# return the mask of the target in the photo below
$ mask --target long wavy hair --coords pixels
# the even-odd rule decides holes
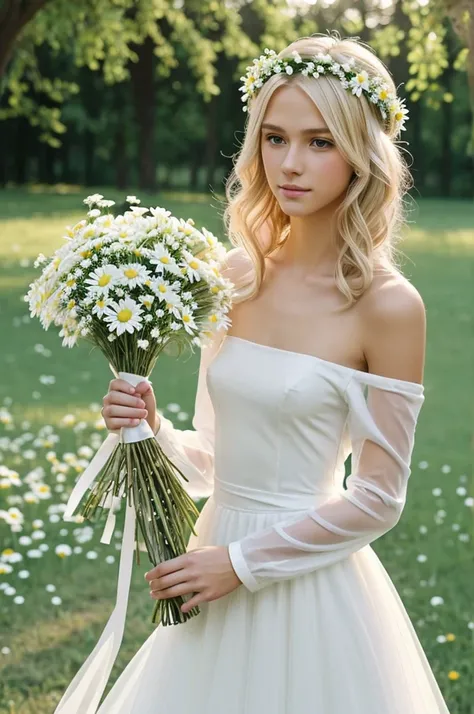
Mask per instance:
[[[295,72],[292,76],[282,73],[268,78],[250,104],[245,136],[240,151],[234,157],[234,167],[226,183],[226,204],[224,218],[230,242],[234,247],[244,249],[253,265],[236,296],[236,301],[253,298],[258,292],[265,275],[265,259],[288,239],[291,218],[282,211],[267,182],[261,154],[261,125],[269,102],[275,90],[286,84],[296,84],[313,100],[326,122],[343,157],[353,168],[353,174],[342,203],[336,210],[336,245],[338,253],[334,276],[338,288],[348,299],[342,310],[350,308],[369,287],[376,271],[401,272],[397,264],[395,244],[400,240],[400,233],[406,222],[403,197],[413,185],[411,175],[400,149],[395,143],[396,129],[393,120],[388,127],[378,109],[363,96],[356,97],[342,86],[338,78],[328,75],[315,79]],[[303,59],[309,59],[319,52],[327,53],[336,61],[342,64],[355,57],[357,69],[365,69],[369,75],[379,75],[395,94],[396,88],[388,70],[371,49],[354,38],[341,39],[337,32],[331,36],[317,35],[298,39],[278,54],[286,58],[296,49]]]

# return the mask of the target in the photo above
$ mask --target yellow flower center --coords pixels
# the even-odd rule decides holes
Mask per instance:
[[[214,314],[210,316],[209,320],[212,322],[217,322],[217,318],[218,319],[216,315]]]
[[[213,286],[211,289],[211,293],[216,294],[219,292],[219,288],[217,286]]]
[[[81,256],[84,258],[88,258],[92,255],[92,251],[90,250],[85,250],[81,252]]]
[[[49,493],[49,486],[45,485],[43,485],[39,487],[38,490],[40,493]]]
[[[66,284],[67,286],[72,287],[76,284],[75,279],[71,279],[66,282]]]
[[[198,264],[197,261],[194,260],[190,262],[190,267],[194,268],[192,269],[196,269],[198,268]]]
[[[396,112],[394,116],[395,116],[396,121],[400,121],[403,117],[403,113],[401,112]]]
[[[14,550],[10,548],[8,548],[3,551],[2,552],[2,556],[9,556],[14,554]]]
[[[7,489],[11,487],[10,483],[6,482],[4,482],[0,484],[0,489]]]
[[[167,256],[163,256],[160,258],[160,262],[162,262],[164,264],[168,264],[169,262],[169,258]]]
[[[97,303],[96,304],[99,309],[104,309],[105,305],[105,300],[99,300],[95,302]]]
[[[455,680],[459,679],[460,675],[459,672],[455,671],[450,671],[448,674],[448,678],[451,680]]]
[[[100,287],[104,287],[110,283],[111,279],[111,275],[109,274],[102,274],[98,280],[98,284]]]
[[[74,300],[70,300],[67,305],[68,310],[69,309],[71,309],[75,306],[75,302]]]
[[[123,323],[129,321],[132,317],[132,311],[127,308],[120,311],[117,316],[118,320]]]
[[[134,269],[133,268],[129,268],[124,271],[125,276],[130,279],[136,278],[138,276],[138,272]]]
[[[357,77],[357,82],[362,84],[365,80],[365,78],[362,74],[358,74]]]
[[[165,293],[167,289],[166,286],[162,285],[160,285],[159,288],[158,288],[161,293]]]
[[[388,94],[387,90],[383,89],[382,89],[379,94],[379,98],[382,100],[383,100],[387,99],[388,95]]]
[[[127,236],[127,232],[125,231],[121,231],[119,235],[122,238],[126,238]]]
[[[190,317],[187,315],[183,315],[183,322],[187,323],[190,322]]]
[[[136,256],[139,257],[141,256],[141,251],[138,249],[136,249],[133,251]]]

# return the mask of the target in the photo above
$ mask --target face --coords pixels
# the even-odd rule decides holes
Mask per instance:
[[[308,216],[334,203],[339,203],[343,198],[351,178],[353,170],[339,152],[321,114],[312,100],[300,87],[290,84],[278,88],[274,93],[267,107],[261,130],[261,151],[266,176],[271,189],[284,213],[290,216]]]

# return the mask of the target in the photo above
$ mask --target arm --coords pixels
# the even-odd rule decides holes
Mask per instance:
[[[401,300],[397,309],[390,303],[383,330],[375,333],[371,344],[369,365],[377,364],[377,374],[354,371],[344,394],[348,407],[348,426],[352,444],[352,472],[348,479],[348,489],[314,508],[275,524],[263,531],[248,536],[229,545],[229,555],[236,573],[248,589],[254,592],[272,583],[292,578],[339,562],[383,535],[396,525],[404,508],[417,420],[424,398],[423,385],[410,379],[422,373],[424,349],[424,312],[415,298],[410,308]],[[377,333],[384,342],[377,347]]]

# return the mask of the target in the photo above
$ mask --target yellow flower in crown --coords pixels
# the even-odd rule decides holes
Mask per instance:
[[[409,112],[403,104],[405,100],[399,99],[380,76],[370,76],[365,69],[356,67],[356,60],[352,57],[344,64],[338,63],[327,53],[319,53],[307,59],[303,59],[297,51],[293,51],[290,57],[279,57],[274,50],[266,48],[261,56],[255,59],[252,64],[247,67],[247,74],[241,77],[242,84],[238,90],[242,92],[243,112],[248,111],[247,102],[255,97],[262,86],[270,77],[282,73],[291,75],[297,72],[316,79],[322,76],[332,76],[338,78],[344,88],[350,91],[355,96],[360,97],[364,95],[369,102],[377,106],[384,121],[388,119],[395,122],[395,127],[398,133],[405,130],[405,123]]]

